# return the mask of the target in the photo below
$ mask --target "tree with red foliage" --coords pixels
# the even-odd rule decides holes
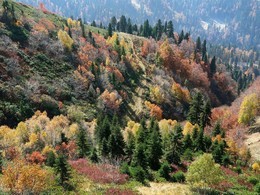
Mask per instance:
[[[35,151],[30,155],[28,155],[27,160],[32,163],[35,164],[43,164],[43,163],[46,159],[40,152],[36,151]]]

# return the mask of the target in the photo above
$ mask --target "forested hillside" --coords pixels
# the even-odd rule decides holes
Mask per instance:
[[[125,14],[127,18],[131,18],[133,23],[140,24],[147,19],[149,20],[151,24],[155,24],[160,18],[163,22],[168,20],[173,20],[177,33],[182,31],[191,32],[193,38],[200,36],[204,39],[206,38],[211,43],[215,45],[221,44],[227,46],[229,44],[243,48],[259,50],[260,19],[260,2],[257,0],[231,0],[227,1],[223,0],[214,1],[192,0],[184,0],[180,1],[176,0],[130,0],[120,1],[112,0],[108,1],[104,0],[76,0],[72,1],[68,0],[63,1],[49,0],[38,1],[32,0],[18,0],[21,2],[27,3],[36,6],[41,2],[49,9],[53,12],[61,14],[67,17],[81,18],[90,23],[95,19],[98,23],[103,22],[106,26],[113,15],[118,19]]]
[[[142,29],[138,28],[136,34],[130,32],[125,18],[119,21],[118,28],[110,23],[107,28],[99,28],[94,25],[88,25],[81,19],[64,18],[49,11],[43,5],[37,9],[24,4],[0,0],[0,169],[0,193],[21,194],[145,194],[146,186],[153,192],[157,187],[158,193],[163,193],[166,185],[169,194],[176,194],[180,188],[184,194],[201,193],[256,194],[260,193],[259,162],[258,156],[251,152],[244,142],[249,128],[259,114],[260,101],[258,52],[220,47],[214,50],[207,46],[207,41],[199,37],[193,40],[189,32],[176,32],[173,27],[173,23],[169,20],[166,25],[158,22],[152,26],[146,19]],[[211,49],[216,55],[211,57],[208,50]]]

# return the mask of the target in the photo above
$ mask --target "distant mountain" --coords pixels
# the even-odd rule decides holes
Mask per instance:
[[[116,16],[118,18],[123,14],[126,16],[131,18],[133,22],[140,24],[146,19],[150,19],[151,23],[155,23],[158,19],[167,20],[173,20],[175,25],[175,30],[179,32],[183,29],[185,31],[190,31],[194,39],[199,35],[214,44],[218,43],[235,45],[242,48],[260,48],[260,0],[231,0],[227,1],[223,0],[206,1],[200,0],[127,0],[116,0],[65,0],[61,1],[53,0],[20,0],[18,1],[36,6],[38,6],[41,1],[50,10],[54,12],[68,17],[72,16],[76,18],[80,17],[85,19],[85,21],[90,22],[94,20],[102,23],[107,24],[112,16]]]

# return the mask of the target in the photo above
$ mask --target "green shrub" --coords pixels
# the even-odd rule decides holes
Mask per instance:
[[[128,163],[125,162],[121,164],[123,165],[120,166],[120,171],[121,173],[130,175],[130,171]]]
[[[233,171],[239,174],[243,173],[242,172],[242,170],[240,166],[233,168]]]
[[[257,183],[254,188],[255,192],[258,192],[256,193],[260,194],[260,183]]]
[[[145,174],[146,174],[144,170],[141,166],[136,166],[138,167],[131,167],[130,170],[130,175],[136,180],[142,183],[145,183],[145,178],[146,180]]]
[[[172,175],[172,179],[174,182],[178,182],[181,183],[185,181],[185,176],[183,172],[181,171],[179,171],[177,172]]]
[[[165,163],[163,163],[161,167],[158,172],[159,172],[160,176],[166,179],[167,180],[171,179],[170,178],[171,167],[170,166],[166,161]]]
[[[255,177],[252,176],[248,178],[248,182],[254,185],[258,184],[259,182],[259,180]]]
[[[192,153],[191,149],[186,149],[184,153],[183,152],[183,156],[182,156],[184,160],[191,161],[192,161],[193,157],[193,151]]]

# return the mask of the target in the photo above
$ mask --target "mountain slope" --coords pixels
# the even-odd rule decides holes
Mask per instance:
[[[187,32],[191,32],[193,39],[200,35],[203,39],[205,38],[213,44],[229,44],[249,49],[250,48],[259,48],[260,20],[260,2],[256,0],[240,0],[222,1],[224,0],[214,1],[208,1],[198,0],[194,1],[190,0],[179,1],[175,0],[151,0],[147,1],[141,0],[135,0],[119,1],[113,0],[109,1],[105,0],[86,0],[66,1],[66,3],[53,0],[44,0],[42,1],[50,11],[62,14],[68,17],[72,16],[76,18],[80,17],[89,22],[94,20],[108,24],[112,16],[116,16],[118,18],[122,15],[129,17],[140,25],[144,20],[149,19],[153,23],[157,22],[158,19],[167,20],[173,20],[175,25],[176,31],[180,32],[182,29]],[[39,5],[39,1],[27,0],[19,0],[22,2],[37,6]]]

